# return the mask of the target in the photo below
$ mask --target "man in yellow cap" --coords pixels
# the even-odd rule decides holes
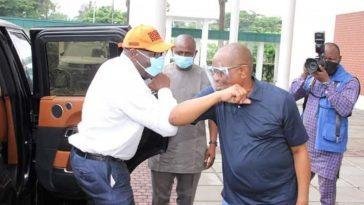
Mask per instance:
[[[168,120],[171,109],[177,104],[169,88],[170,84],[169,78],[161,73],[164,66],[164,60],[163,53],[173,46],[163,41],[156,29],[145,25],[140,25],[130,30],[126,35],[122,43],[123,51],[120,56],[109,60],[101,65],[89,87],[83,104],[82,119],[78,126],[79,132],[69,138],[69,143],[73,145],[70,162],[78,183],[89,197],[93,204],[121,204],[125,205],[134,204],[133,192],[130,183],[130,174],[124,161],[131,159],[135,154],[145,126],[163,136],[174,136],[177,131],[177,127],[171,125]],[[148,88],[143,79],[153,78]],[[153,95],[151,90],[158,92],[158,99]]]

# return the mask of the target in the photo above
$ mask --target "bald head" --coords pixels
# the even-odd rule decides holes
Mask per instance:
[[[340,50],[338,45],[334,43],[328,42],[329,43],[325,43],[325,48],[329,49],[336,53],[338,55],[340,55]]]
[[[174,46],[172,49],[176,54],[184,56],[192,56],[195,54],[196,50],[196,44],[194,38],[191,36],[186,34],[182,34],[182,35],[177,36],[175,40]],[[177,53],[178,52],[180,53]]]
[[[225,46],[224,46],[218,50],[213,59],[213,64],[214,66],[223,67],[228,67],[240,65],[245,64],[247,65],[251,73],[252,71],[253,66],[252,61],[252,56],[250,50],[244,45],[237,43],[232,43]]]
[[[329,56],[328,55],[335,58],[336,60],[336,58],[340,58],[340,50],[337,44],[333,43],[328,42],[330,43],[325,43],[325,56]]]
[[[325,43],[325,51],[324,55],[327,60],[334,61],[339,63],[341,60],[340,50],[337,44],[333,43]]]
[[[216,53],[213,59],[212,63],[213,67],[217,67],[216,69],[224,67],[228,67],[227,74],[224,75],[220,73],[214,72],[212,77],[214,81],[217,90],[226,88],[231,85],[238,84],[242,86],[248,90],[250,90],[252,85],[252,74],[253,70],[252,61],[252,56],[250,50],[245,46],[241,44],[237,43],[231,43],[219,49]]]

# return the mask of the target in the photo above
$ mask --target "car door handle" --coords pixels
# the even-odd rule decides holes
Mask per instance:
[[[68,138],[70,136],[76,133],[78,133],[78,129],[77,126],[75,126],[67,128],[65,132],[64,137]]]

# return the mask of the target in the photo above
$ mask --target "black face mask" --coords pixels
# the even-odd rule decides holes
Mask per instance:
[[[325,63],[325,67],[326,71],[328,74],[329,75],[333,75],[336,71],[338,67],[339,63],[331,61],[326,61]]]

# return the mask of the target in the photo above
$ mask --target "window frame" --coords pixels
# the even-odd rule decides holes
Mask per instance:
[[[16,51],[14,55],[18,55],[17,56],[20,61],[20,63],[26,79],[26,81],[28,84],[30,92],[32,93],[33,87],[33,68],[32,57],[32,53],[31,49],[30,40],[27,34],[21,30],[8,28],[7,31],[7,35],[8,35],[14,49]],[[15,34],[12,33],[20,34],[19,35],[23,36],[25,41],[28,42],[30,53],[30,58],[31,56],[30,62],[32,66],[31,67],[31,75],[28,75],[26,68],[23,64],[22,60],[23,60],[22,56],[20,54],[20,50],[18,50],[16,44],[14,40],[11,36]]]
[[[50,41],[45,44],[47,53],[47,59],[49,86],[50,95],[55,96],[85,96],[88,87],[91,82],[94,75],[103,62],[105,62],[111,55],[108,41],[71,41],[69,45],[65,48],[62,56],[61,51],[62,43],[69,43],[62,41]],[[88,49],[86,55],[65,55],[65,51],[67,51],[67,47],[73,49],[78,50],[80,54],[83,46],[84,46]],[[104,57],[92,56],[93,49],[101,48],[105,55]],[[53,52],[53,47],[58,49],[57,52]],[[53,59],[58,63],[54,65],[54,61],[50,61]],[[73,61],[67,63],[67,59]],[[60,83],[62,86],[54,86]],[[74,50],[69,50],[72,54]],[[83,59],[86,62],[82,62]]]
[[[109,43],[110,54],[109,58],[117,57],[120,53],[120,50],[117,45],[124,37],[126,33],[129,28],[124,26],[98,26],[96,27],[75,27],[63,28],[65,27],[58,28],[40,29],[36,29],[30,30],[30,34],[32,47],[33,65],[33,80],[34,94],[38,100],[39,99],[44,96],[50,96],[49,73],[48,65],[47,61],[46,42],[69,42],[98,41],[108,41]]]

